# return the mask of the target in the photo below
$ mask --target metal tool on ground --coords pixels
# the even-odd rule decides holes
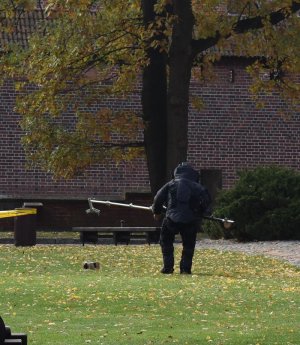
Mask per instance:
[[[144,210],[148,211],[152,211],[152,206],[144,206],[132,204],[132,203],[128,204],[116,202],[107,201],[101,200],[94,198],[89,198],[88,201],[89,207],[90,208],[85,211],[88,213],[94,213],[98,215],[100,215],[101,211],[93,206],[93,204],[102,204],[108,206],[117,206],[131,208]],[[212,221],[218,222],[222,224],[225,229],[229,229],[234,225],[235,221],[225,218],[220,218],[210,215],[212,216],[203,216],[202,218]]]

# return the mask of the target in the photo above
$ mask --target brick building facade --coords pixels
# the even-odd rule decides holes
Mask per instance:
[[[300,154],[299,150],[300,138],[300,113],[289,113],[289,117],[283,116],[284,111],[288,112],[286,103],[276,94],[260,96],[266,105],[260,110],[251,97],[249,90],[251,79],[245,69],[248,63],[246,58],[224,58],[215,68],[216,77],[214,81],[206,85],[201,85],[192,81],[191,94],[200,94],[204,100],[205,108],[199,112],[191,108],[190,114],[189,137],[189,159],[199,170],[214,169],[220,170],[223,188],[230,188],[237,178],[237,172],[246,168],[252,168],[258,165],[281,165],[300,170]]]
[[[247,60],[242,58],[225,58],[215,66],[215,79],[205,85],[193,80],[191,84],[191,96],[202,96],[205,105],[200,111],[190,106],[188,159],[201,173],[202,180],[214,194],[218,188],[229,188],[237,178],[237,171],[259,165],[283,165],[300,170],[300,155],[299,151],[300,137],[300,114],[296,113],[286,120],[278,113],[285,108],[285,103],[275,94],[265,97],[266,107],[258,110],[249,93],[250,78],[246,72]],[[69,180],[54,180],[51,175],[36,169],[27,168],[23,150],[20,141],[22,133],[18,123],[19,115],[14,112],[15,94],[13,83],[8,80],[0,89],[0,209],[9,209],[21,206],[24,201],[40,201],[44,203],[42,224],[59,226],[92,225],[100,221],[86,215],[84,211],[87,207],[86,198],[96,196],[102,199],[123,200],[138,202],[148,205],[151,200],[146,162],[144,156],[133,162],[119,164],[95,165],[79,176]],[[130,225],[139,225],[152,222],[150,215],[145,216],[142,212],[118,210],[117,217],[113,210],[104,210],[100,224],[117,225],[122,218]],[[139,90],[130,100],[120,102],[116,100],[109,101],[117,108],[128,107],[141,111]]]

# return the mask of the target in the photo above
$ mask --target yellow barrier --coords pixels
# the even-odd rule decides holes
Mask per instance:
[[[0,218],[4,218],[13,217],[23,216],[33,214],[37,214],[37,209],[33,208],[31,209],[18,209],[12,210],[0,211]]]

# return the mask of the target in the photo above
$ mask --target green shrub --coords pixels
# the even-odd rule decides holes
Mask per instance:
[[[224,238],[224,234],[221,226],[219,223],[207,220],[205,220],[202,226],[204,233],[206,233],[210,239],[219,239]]]
[[[249,171],[244,171],[239,174],[239,179],[234,188],[228,191],[222,191],[218,197],[216,203],[215,215],[234,219],[236,221],[235,225],[231,231],[231,235],[240,240],[277,240],[300,239],[300,173],[293,170],[281,167],[272,166],[270,167],[259,167]]]
[[[203,232],[211,239],[230,239],[234,238],[233,234],[231,230],[232,229],[225,229],[222,224],[222,223],[215,221],[204,220],[203,224],[202,225]],[[213,215],[216,215],[215,211]]]

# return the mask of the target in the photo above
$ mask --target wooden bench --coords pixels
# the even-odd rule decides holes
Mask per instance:
[[[160,227],[69,227],[47,226],[41,226],[38,228],[38,232],[64,233],[73,232],[73,233],[78,232],[80,233],[80,240],[84,246],[85,243],[97,243],[99,238],[112,238],[115,245],[119,243],[124,243],[129,244],[131,238],[145,238],[147,243],[150,245],[152,243],[158,243],[161,229]],[[7,232],[7,230],[2,230],[3,232]]]
[[[112,234],[113,236],[114,244],[123,243],[129,244],[130,240],[132,234],[141,234],[146,235],[146,240],[149,245],[152,243],[158,243],[160,234],[160,227],[73,227],[72,231],[76,232],[80,232],[80,238],[83,245],[88,242],[97,243],[99,234],[103,235],[104,234]]]
[[[27,345],[27,335],[24,333],[12,333],[10,327],[5,325],[4,321],[3,320],[1,316],[0,319],[0,345]]]

